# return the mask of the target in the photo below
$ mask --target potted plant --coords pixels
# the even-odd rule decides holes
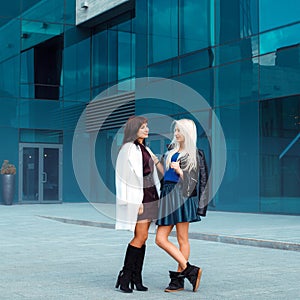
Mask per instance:
[[[1,168],[2,194],[2,198],[5,205],[12,205],[15,191],[15,181],[16,167],[12,164],[10,164],[8,160],[4,160]]]

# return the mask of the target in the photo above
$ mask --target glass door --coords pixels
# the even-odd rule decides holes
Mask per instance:
[[[24,203],[57,203],[62,202],[62,145],[36,144],[28,144],[22,143],[20,145],[19,188],[19,202]]]

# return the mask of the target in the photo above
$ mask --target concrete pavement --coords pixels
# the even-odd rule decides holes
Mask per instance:
[[[168,269],[175,270],[176,264],[171,258],[154,244],[154,234],[149,236],[143,276],[145,285],[149,286],[149,292],[135,292],[129,295],[121,293],[114,288],[117,274],[122,266],[125,248],[132,236],[131,232],[113,230],[113,205],[98,204],[96,209],[89,203],[77,204],[29,205],[0,206],[0,299],[110,299],[179,299],[298,299],[300,294],[299,284],[300,280],[300,217],[295,216],[243,214],[236,213],[208,212],[208,216],[198,223],[191,224],[191,263],[199,265],[203,268],[203,275],[200,287],[197,293],[192,293],[191,286],[187,281],[185,291],[174,293],[164,293],[163,290],[168,283]],[[285,250],[278,250],[278,245],[283,245]]]

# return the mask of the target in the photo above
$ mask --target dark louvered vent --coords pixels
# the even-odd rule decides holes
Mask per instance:
[[[119,94],[111,96],[97,100],[92,101],[87,107],[86,112],[86,131],[90,132],[107,129],[118,128],[124,125],[129,117],[135,114],[135,92],[127,92],[125,93]],[[99,126],[100,122],[102,124],[100,129]]]

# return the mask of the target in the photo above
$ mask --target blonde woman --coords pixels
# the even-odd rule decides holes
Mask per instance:
[[[188,236],[189,226],[190,222],[197,222],[201,220],[201,216],[205,216],[207,207],[208,197],[207,189],[206,185],[207,181],[207,169],[204,154],[201,150],[197,150],[196,145],[197,133],[195,124],[192,120],[186,119],[182,119],[174,122],[174,136],[170,147],[163,157],[164,173],[163,185],[160,198],[157,225],[156,244],[170,255],[178,264],[177,271],[169,271],[171,281],[165,291],[168,292],[176,292],[184,289],[184,279],[187,278],[193,286],[193,291],[196,292],[199,286],[202,273],[202,269],[189,263],[190,249],[190,245]],[[179,248],[167,239],[175,225]]]

